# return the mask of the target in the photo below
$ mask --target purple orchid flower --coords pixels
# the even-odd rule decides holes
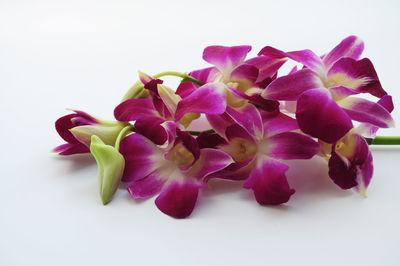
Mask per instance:
[[[361,93],[367,93],[380,98],[388,94],[382,88],[375,70],[370,60],[366,58],[359,60],[365,44],[357,37],[351,36],[345,39],[330,52],[321,58],[310,50],[295,51],[286,53],[268,46],[260,51],[259,55],[280,56],[285,56],[303,64],[305,68],[274,80],[262,93],[262,97],[272,100],[297,101],[296,118],[302,131],[329,143],[337,142],[353,127],[352,120],[369,123],[382,128],[393,126],[394,122],[389,112],[379,104],[360,98],[350,96]]]
[[[145,136],[157,144],[161,145],[167,142],[169,143],[174,140],[176,135],[175,133],[177,128],[182,129],[184,127],[188,127],[192,120],[197,119],[200,115],[192,112],[181,115],[177,107],[179,102],[181,101],[181,97],[175,93],[172,89],[162,85],[163,81],[159,79],[154,79],[150,76],[140,72],[140,81],[144,84],[144,88],[149,91],[149,97],[145,98],[129,99],[123,102],[116,107],[114,111],[114,115],[117,120],[126,122],[135,121],[135,131]]]
[[[371,137],[374,138],[379,127],[368,123],[363,123],[355,128],[350,130],[347,134],[338,141],[332,144],[325,143],[320,140],[322,151],[321,155],[325,157],[328,161],[329,171],[329,175],[333,182],[343,189],[348,189],[353,188],[366,198],[366,190],[373,176],[373,158],[367,142],[366,141],[363,136]],[[393,110],[393,106],[392,97],[388,95],[384,95],[377,103],[386,109],[390,114]]]
[[[153,196],[159,194],[155,201],[156,206],[164,213],[176,218],[184,218],[190,215],[195,206],[199,189],[205,186],[203,179],[207,176],[228,166],[232,161],[231,157],[222,151],[208,148],[200,149],[195,139],[189,134],[178,129],[174,142],[165,148],[158,146],[145,137],[137,133],[129,135],[121,141],[120,150],[125,159],[126,163],[122,181],[130,183],[127,188],[129,192],[134,199],[141,198],[148,198]]]
[[[308,159],[317,154],[319,147],[318,143],[308,136],[294,131],[298,129],[298,125],[294,119],[281,113],[277,114],[273,114],[261,111],[252,105],[247,105],[242,113],[231,111],[231,115],[237,124],[227,127],[226,134],[228,141],[226,144],[218,145],[220,149],[231,155],[235,163],[223,170],[212,175],[208,178],[220,178],[234,180],[246,180],[244,188],[253,190],[256,199],[259,204],[279,204],[287,202],[291,196],[295,191],[290,187],[285,175],[285,172],[290,168],[280,160],[284,159]]]
[[[286,58],[280,55],[266,56],[260,56],[246,60],[246,57],[252,46],[235,46],[231,47],[219,46],[210,46],[205,48],[202,59],[215,66],[191,72],[188,74],[206,85],[200,86],[189,81],[181,83],[176,92],[183,98],[180,104],[183,107],[181,112],[190,112],[192,108],[196,108],[206,114],[210,123],[219,134],[224,135],[226,128],[234,123],[229,114],[225,113],[227,107],[234,108],[240,108],[244,106],[249,102],[259,105],[262,108],[269,111],[277,111],[279,103],[277,101],[265,100],[260,95],[263,89],[274,79],[279,68],[286,62]],[[220,97],[213,99],[199,90],[203,90],[211,86],[218,86],[217,93],[220,93]],[[220,107],[218,110],[209,108],[201,108],[212,101],[215,105]]]
[[[345,189],[355,188],[355,190],[359,192],[364,196],[373,174],[373,160],[371,152],[365,139],[355,131],[351,130],[341,139],[332,145],[332,149],[328,164],[329,168],[329,176],[340,188]]]
[[[67,143],[60,145],[52,150],[62,155],[69,155],[83,153],[89,153],[90,151],[91,136],[96,135],[106,144],[114,146],[117,137],[119,133],[124,126],[122,123],[115,121],[103,121],[93,117],[82,111],[72,110],[76,113],[67,115],[60,118],[55,122],[55,126],[58,133]]]

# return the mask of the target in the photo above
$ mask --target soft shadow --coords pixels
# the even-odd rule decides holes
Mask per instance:
[[[291,167],[287,173],[287,176],[290,186],[296,190],[296,197],[300,198],[306,195],[322,195],[328,197],[344,197],[352,195],[351,191],[347,190],[342,190],[332,181],[328,175],[328,166],[326,161],[322,158],[317,156],[309,160],[298,160],[286,161],[285,163]]]
[[[51,159],[57,162],[62,162],[66,164],[68,164],[69,168],[68,169],[69,172],[74,172],[82,170],[87,168],[95,164],[96,163],[94,158],[89,154],[75,154],[77,155],[64,156],[60,156],[56,155]]]
[[[236,181],[217,179],[213,179],[208,182],[207,187],[205,187],[202,191],[202,196],[208,197],[218,195],[230,193],[238,191],[242,189],[244,181]]]

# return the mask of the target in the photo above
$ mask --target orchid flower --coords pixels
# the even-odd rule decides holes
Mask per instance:
[[[181,105],[187,106],[188,111],[195,106],[202,106],[212,100],[219,109],[206,109],[207,118],[211,125],[219,134],[224,135],[227,126],[234,124],[229,114],[224,112],[230,108],[241,108],[250,102],[257,105],[266,110],[271,111],[277,110],[279,103],[276,101],[265,100],[260,96],[262,89],[274,79],[279,68],[285,63],[286,59],[282,56],[260,56],[246,60],[246,57],[252,46],[234,46],[230,47],[222,46],[208,46],[204,50],[202,59],[215,66],[190,72],[189,75],[202,82],[204,85],[199,87],[198,85],[192,82],[182,82],[176,91],[183,99]],[[220,94],[220,97],[214,97],[214,99],[199,91],[216,85],[219,89],[215,91]]]
[[[359,60],[365,44],[357,37],[351,36],[345,39],[330,52],[321,58],[310,50],[295,51],[286,53],[268,46],[260,51],[259,55],[268,55],[285,56],[303,64],[305,68],[275,80],[261,93],[264,98],[272,100],[297,101],[296,118],[302,131],[329,143],[333,143],[339,140],[353,127],[352,120],[369,123],[382,128],[394,126],[394,122],[388,111],[380,105],[365,99],[351,96],[361,93],[368,93],[380,98],[387,94],[383,89],[373,66],[370,60],[366,58]]]
[[[244,182],[243,187],[252,190],[257,202],[263,205],[287,203],[295,191],[290,185],[286,175],[289,167],[283,160],[309,159],[316,155],[324,157],[328,164],[330,179],[342,189],[353,189],[365,196],[373,174],[373,159],[368,144],[400,144],[400,137],[376,137],[377,129],[395,125],[391,116],[393,108],[392,98],[382,87],[371,61],[366,58],[360,59],[365,44],[357,37],[351,35],[324,56],[318,56],[310,50],[284,52],[266,45],[255,58],[245,59],[252,48],[248,46],[209,46],[204,49],[203,58],[211,67],[193,71],[188,74],[174,71],[166,71],[151,76],[139,71],[139,80],[130,88],[114,111],[116,121],[106,122],[78,110],[55,121],[56,130],[66,143],[55,148],[60,155],[66,155],[90,152],[97,162],[99,191],[103,204],[109,203],[122,181],[133,199],[143,199],[156,196],[155,204],[163,213],[176,218],[187,218],[195,207],[199,192],[213,178]],[[295,66],[287,75],[277,78],[277,72],[289,58],[303,65],[302,70]],[[177,89],[165,86],[161,78],[168,75],[183,79]],[[356,97],[364,92],[379,98],[377,102]],[[354,128],[353,120],[357,122]]]
[[[140,133],[159,145],[166,143],[166,141],[171,142],[175,137],[176,128],[183,129],[183,127],[188,127],[192,120],[196,119],[201,115],[193,112],[183,114],[179,113],[178,105],[181,100],[180,96],[176,94],[173,90],[164,85],[162,85],[163,81],[159,79],[155,79],[145,73],[139,72],[140,81],[144,84],[144,88],[148,90],[149,93],[147,98],[128,99],[117,106],[114,111],[114,115],[117,120],[126,122],[135,121],[135,128],[136,132]]]
[[[207,176],[228,166],[232,161],[231,157],[222,151],[213,149],[199,149],[196,140],[189,134],[178,129],[175,141],[165,148],[158,146],[150,140],[143,136],[137,133],[129,135],[121,141],[120,150],[125,159],[126,165],[122,180],[130,183],[127,187],[129,192],[134,199],[141,198],[148,198],[153,196],[159,194],[155,201],[156,206],[163,212],[175,218],[183,218],[189,216],[194,208],[197,198],[199,189],[205,186],[203,179]]]
[[[55,126],[58,133],[67,143],[60,145],[52,150],[62,155],[68,155],[82,153],[89,153],[90,151],[91,135],[97,135],[105,144],[114,145],[120,131],[124,128],[125,124],[115,121],[103,121],[81,111],[73,110],[75,113],[61,117],[55,122]]]
[[[353,188],[366,198],[366,190],[372,178],[373,172],[373,158],[367,142],[363,136],[366,136],[374,138],[379,128],[374,125],[367,123],[363,123],[358,126],[350,130],[346,135],[336,142],[332,144],[325,143],[320,140],[322,151],[321,155],[328,160],[329,171],[329,175],[333,182],[343,189]],[[393,109],[392,97],[388,95],[384,95],[377,103],[386,109],[390,113]]]
[[[285,160],[294,159],[309,159],[315,155],[319,149],[318,143],[306,135],[293,131],[298,129],[298,125],[294,119],[281,113],[277,114],[271,114],[264,112],[261,114],[259,110],[252,105],[247,105],[245,112],[241,113],[237,112],[233,116],[237,124],[227,128],[226,136],[229,142],[218,146],[221,150],[227,152],[235,160],[235,164],[223,170],[212,175],[214,177],[235,180],[246,179],[244,188],[253,190],[256,199],[259,204],[279,204],[287,202],[291,196],[295,191],[291,189],[284,173],[290,168],[280,160],[285,159]]]

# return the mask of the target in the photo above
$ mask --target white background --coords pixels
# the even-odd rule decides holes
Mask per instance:
[[[279,207],[262,207],[255,202],[250,192],[240,189],[241,184],[212,182],[213,189],[204,189],[191,217],[184,220],[173,219],[157,210],[152,199],[145,201],[134,201],[122,187],[108,206],[102,206],[97,189],[97,169],[92,160],[85,157],[64,158],[48,153],[50,149],[62,143],[54,128],[54,120],[67,113],[66,107],[77,108],[110,120],[113,110],[125,92],[136,80],[138,69],[151,74],[166,70],[188,71],[207,66],[201,59],[203,47],[214,44],[230,45],[253,44],[252,55],[268,44],[288,51],[309,48],[320,54],[327,52],[341,40],[351,34],[359,35],[366,43],[365,56],[371,58],[383,85],[394,97],[395,105],[399,106],[400,21],[398,1],[159,1],[0,1],[0,110],[1,114],[0,237],[0,265],[279,265],[400,265],[400,248],[399,148],[374,147],[375,174],[366,199],[350,191],[342,191],[328,179],[326,166],[315,159],[302,166],[300,162],[293,162],[288,181],[298,191],[288,203]],[[379,131],[381,135],[400,135],[399,128]],[[398,109],[392,114],[399,125],[400,115]]]

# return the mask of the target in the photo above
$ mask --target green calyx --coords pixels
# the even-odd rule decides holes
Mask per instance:
[[[98,182],[101,199],[104,205],[110,202],[117,189],[119,185],[124,172],[125,162],[124,157],[119,153],[118,149],[113,146],[105,144],[98,136],[94,135],[91,137],[90,152],[94,157],[97,163],[98,167]]]

